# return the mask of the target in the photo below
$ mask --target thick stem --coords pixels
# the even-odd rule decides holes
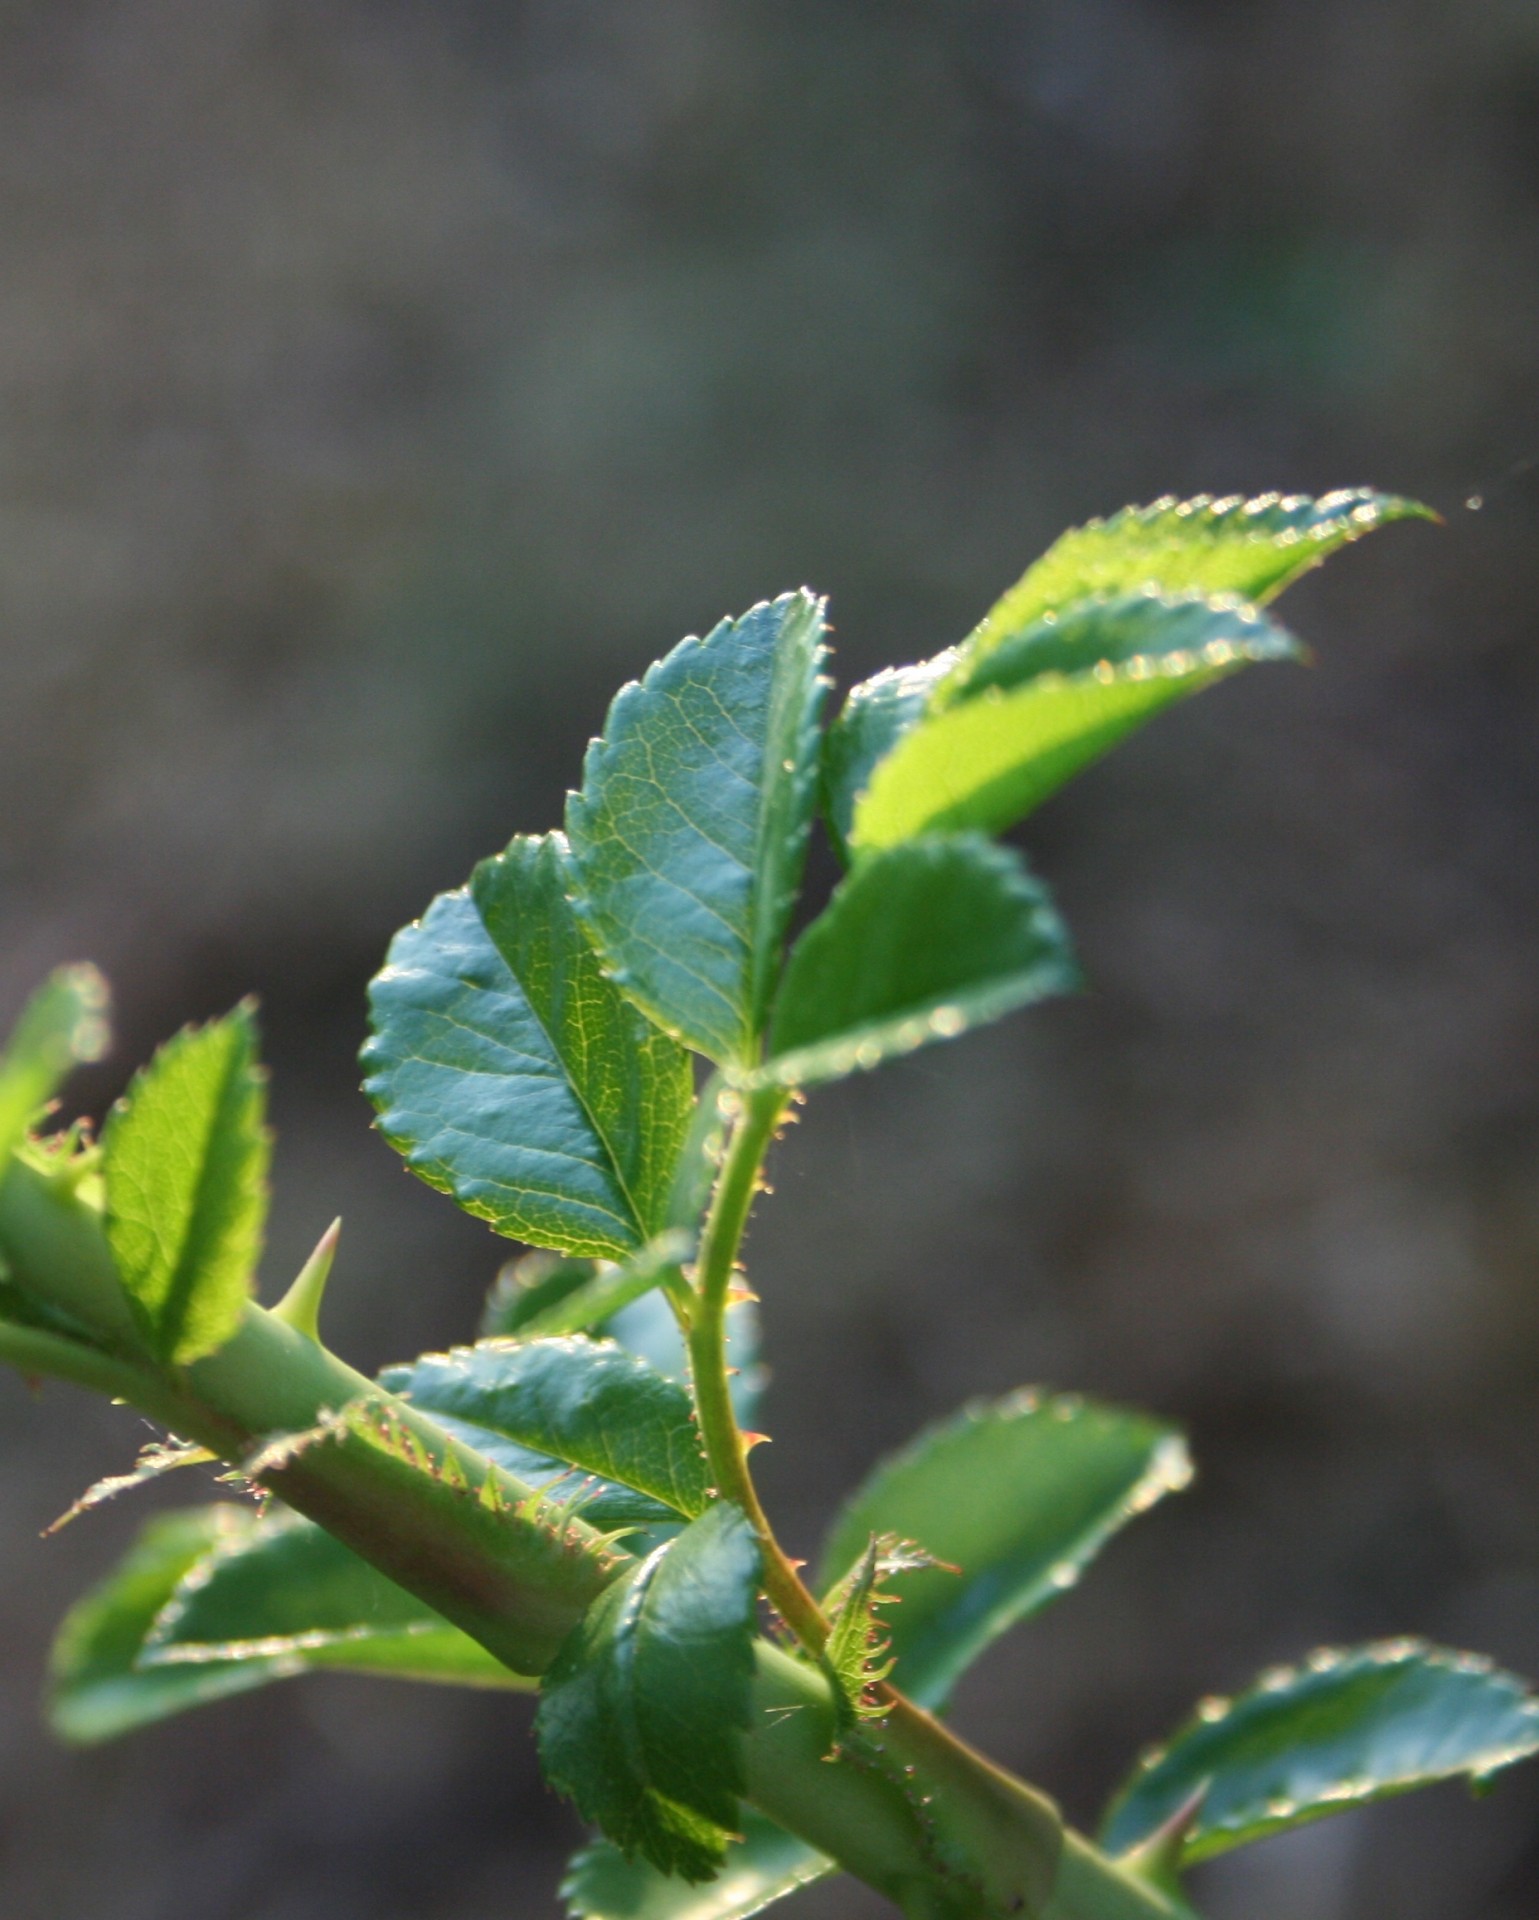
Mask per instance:
[[[597,1593],[629,1563],[574,1521],[557,1534],[535,1506],[518,1515],[531,1491],[291,1327],[253,1304],[228,1346],[185,1369],[161,1369],[66,1337],[3,1323],[0,1356],[28,1373],[49,1373],[131,1402],[184,1438],[197,1440],[236,1467],[276,1436],[309,1436],[272,1452],[260,1479],[386,1574],[461,1627],[516,1673],[540,1673]],[[875,1736],[886,1753],[849,1753],[829,1762],[838,1723],[831,1684],[816,1668],[760,1641],[753,1716],[744,1748],[750,1796],[768,1815],[896,1902],[912,1920],[972,1920],[1015,1912],[1048,1920],[1190,1920],[1184,1908],[1129,1876],[1077,1836],[1067,1835],[1059,1866],[1052,1809],[907,1702],[899,1702]],[[83,1320],[111,1266],[94,1212],[71,1199],[36,1237],[36,1191],[0,1180],[0,1246],[38,1299],[70,1303]],[[779,1104],[744,1116],[756,1144],[730,1156],[709,1273],[711,1295],[721,1310],[764,1147],[779,1116]],[[83,1272],[57,1274],[44,1256],[44,1240],[87,1261]],[[106,1346],[121,1318],[107,1307],[98,1335]]]

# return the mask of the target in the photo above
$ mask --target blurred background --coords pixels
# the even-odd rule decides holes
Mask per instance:
[[[1395,528],[1337,560],[1284,603],[1318,665],[1260,670],[1173,714],[1048,806],[1021,837],[1076,925],[1093,991],[819,1097],[783,1149],[749,1252],[768,1311],[767,1499],[802,1549],[876,1455],[967,1396],[1037,1380],[1135,1401],[1188,1424],[1202,1477],[1116,1544],[1076,1598],[1010,1640],[962,1694],[961,1725],[1089,1821],[1134,1754],[1194,1701],[1321,1642],[1417,1630],[1539,1676],[1539,98],[1539,8],[1523,0],[233,0],[5,0],[0,7],[0,1022],[51,963],[89,955],[115,979],[120,1045],[80,1094],[99,1113],[159,1037],[252,991],[261,995],[279,1133],[269,1298],[336,1212],[347,1217],[328,1330],[364,1366],[465,1336],[506,1246],[400,1171],[356,1090],[364,988],[394,928],[515,831],[551,825],[614,687],[685,633],[803,580],[832,594],[842,681],[954,641],[1064,524],[1156,494],[1374,484],[1430,500],[1449,524]],[[35,1707],[52,1623],[165,1494],[35,1537],[89,1480],[132,1459],[135,1422],[69,1391],[0,1382],[0,1904],[8,1920],[551,1920],[575,1819],[540,1786],[520,1705],[339,1678],[281,1687],[85,1755],[59,1750]],[[1539,1906],[1539,1767],[1476,1808],[1454,1788],[1322,1825],[1210,1869],[1200,1889],[1213,1920],[1528,1920]],[[876,1917],[879,1903],[845,1886],[800,1897],[805,1920]]]

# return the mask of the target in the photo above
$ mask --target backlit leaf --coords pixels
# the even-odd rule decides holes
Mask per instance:
[[[370,992],[373,1036],[364,1050],[365,1088],[380,1111],[380,1128],[418,1174],[504,1234],[569,1253],[624,1257],[659,1230],[694,1094],[687,1054],[638,1015],[604,976],[566,898],[569,875],[561,835],[516,838],[504,854],[478,866],[469,887],[439,896],[422,920],[399,933]]]
[[[843,707],[825,735],[823,751],[824,810],[836,844],[846,862],[856,803],[870,782],[875,766],[925,714],[936,688],[954,668],[958,650],[953,648],[931,659],[914,665],[886,669],[852,688]]]
[[[217,1349],[236,1331],[247,1302],[262,1243],[271,1142],[264,1124],[264,1078],[256,1065],[254,1019],[245,1006],[220,1021],[185,1030],[159,1051],[111,1113],[103,1138],[107,1236],[121,1280],[157,1355],[181,1365]]]
[[[638,1851],[659,1868],[691,1880],[705,1879],[721,1864],[745,1786],[740,1735],[748,1723],[759,1550],[751,1529],[739,1509],[721,1502],[599,1596],[545,1677],[536,1730],[546,1777],[627,1854]]]
[[[970,835],[928,837],[861,860],[792,952],[775,1012],[770,1058],[757,1078],[793,1087],[833,1078],[968,1030],[1043,997],[1073,989],[1078,979],[1066,932],[1043,890],[1015,853]]]
[[[643,1859],[627,1859],[610,1841],[598,1840],[573,1857],[561,1890],[573,1920],[744,1920],[811,1881],[837,1871],[833,1862],[750,1808],[744,1808],[740,1823],[743,1838],[730,1842],[720,1874],[704,1885],[694,1885],[661,1872]]]
[[[231,1661],[281,1664],[266,1679],[310,1668],[341,1669],[448,1683],[530,1689],[534,1683],[510,1672],[477,1643],[307,1519],[282,1511],[232,1531],[192,1563],[165,1597],[144,1637],[140,1670],[147,1679],[226,1667]]]
[[[582,1499],[582,1518],[601,1528],[695,1517],[708,1505],[708,1475],[687,1389],[613,1342],[575,1337],[489,1341],[386,1370],[381,1382],[474,1448],[534,1485],[553,1487],[552,1472],[568,1481],[567,1492]],[[583,1476],[598,1476],[593,1488],[585,1488]],[[517,1458],[508,1458],[506,1443],[512,1442]]]
[[[254,1513],[227,1503],[152,1520],[112,1575],[77,1602],[60,1625],[50,1657],[47,1712],[51,1727],[65,1740],[81,1745],[104,1741],[183,1710],[264,1684],[294,1669],[276,1660],[219,1663],[193,1668],[138,1669],[135,1664],[154,1621],[188,1570],[216,1549],[245,1539],[256,1525]]]
[[[75,1064],[98,1060],[108,1044],[106,983],[94,967],[82,964],[58,968],[28,1001],[0,1057],[0,1168]]]
[[[804,590],[755,607],[739,619],[722,621],[705,639],[688,638],[613,701],[603,736],[588,749],[582,791],[569,797],[567,827],[580,880],[578,910],[613,976],[652,1019],[693,1048],[723,1063],[750,1064],[756,1056],[797,891],[817,792],[823,604]]]
[[[1073,776],[1168,706],[1223,679],[1253,660],[1295,658],[1298,644],[1265,616],[1237,600],[1135,595],[1076,604],[1059,616],[1057,627],[1030,627],[989,655],[957,669],[976,677],[957,681],[957,704],[936,706],[878,763],[855,809],[851,841],[858,852],[893,845],[927,832],[972,828],[991,833],[1013,826]],[[1084,661],[1082,671],[1066,672],[1052,662]]]
[[[878,1468],[840,1514],[821,1559],[820,1582],[828,1587],[859,1561],[873,1535],[896,1534],[959,1570],[922,1569],[903,1575],[900,1601],[883,1620],[897,1663],[892,1682],[925,1706],[939,1707],[970,1663],[1007,1628],[1039,1611],[1072,1586],[1108,1539],[1130,1518],[1188,1482],[1191,1466],[1178,1432],[1141,1415],[1080,1400],[1022,1392],[991,1404],[979,1403],[926,1432]]]
[[[1383,525],[1408,518],[1436,518],[1416,502],[1363,489],[1343,489],[1321,497],[1268,494],[1253,498],[1200,496],[1182,503],[1171,496],[1068,530],[993,607],[961,651],[959,671],[966,674],[983,655],[1048,612],[1089,596],[1126,594],[1149,588],[1167,594],[1237,595],[1252,602],[1266,602],[1342,546]]]
[[[1299,1667],[1266,1673],[1251,1690],[1233,1700],[1205,1701],[1165,1748],[1147,1756],[1113,1801],[1103,1823],[1101,1843],[1115,1854],[1123,1854],[1149,1838],[1203,1786],[1207,1789],[1184,1843],[1182,1865],[1355,1806],[1463,1774],[1478,1783],[1539,1751],[1539,1703],[1515,1677],[1475,1657],[1405,1640],[1317,1653]]]

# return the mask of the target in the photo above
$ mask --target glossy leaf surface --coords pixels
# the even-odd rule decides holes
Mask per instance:
[[[498,1460],[532,1484],[550,1485],[549,1475],[530,1475],[526,1456],[532,1452],[567,1476],[585,1519],[599,1527],[656,1522],[702,1514],[708,1503],[708,1475],[687,1389],[617,1343],[574,1337],[487,1342],[386,1370],[381,1381],[480,1452]],[[600,1491],[584,1489],[584,1474],[609,1484]],[[499,1443],[511,1441],[518,1460],[508,1459]],[[644,1497],[626,1501],[625,1492]]]
[[[1321,497],[1268,494],[1254,498],[1201,496],[1182,502],[1171,496],[1068,530],[995,605],[960,652],[963,674],[996,645],[1053,610],[1092,595],[1117,595],[1149,588],[1165,593],[1233,594],[1256,603],[1266,602],[1342,546],[1383,525],[1406,518],[1435,518],[1416,502],[1363,489],[1343,489]]]
[[[473,1640],[311,1522],[282,1512],[234,1531],[186,1569],[147,1632],[141,1657],[146,1675],[175,1674],[236,1661],[280,1662],[284,1673],[314,1666],[452,1683],[530,1689],[534,1683],[511,1673]]]
[[[0,1056],[0,1166],[25,1136],[29,1125],[52,1098],[71,1066],[100,1058],[106,1047],[108,992],[102,976],[89,964],[59,967],[28,1001]]]
[[[438,897],[422,920],[399,933],[370,992],[373,1036],[364,1050],[365,1088],[379,1109],[381,1129],[417,1173],[502,1233],[572,1254],[623,1257],[658,1231],[693,1099],[688,1057],[643,1019],[604,976],[568,902],[564,842],[555,834],[515,840],[503,855],[478,866],[469,887]]]
[[[742,1838],[728,1845],[725,1864],[715,1879],[698,1886],[662,1873],[642,1859],[628,1859],[610,1842],[599,1840],[575,1855],[561,1890],[574,1920],[744,1920],[813,1880],[837,1870],[832,1862],[752,1809],[744,1808],[741,1818]]]
[[[1148,1755],[1106,1812],[1101,1844],[1120,1855],[1150,1837],[1206,1783],[1207,1791],[1182,1849],[1184,1865],[1356,1805],[1462,1775],[1478,1781],[1539,1752],[1539,1703],[1516,1678],[1479,1659],[1411,1641],[1395,1641],[1346,1650],[1324,1650],[1297,1668],[1273,1671],[1237,1699],[1206,1701],[1164,1749]]]
[[[1139,662],[1145,678],[1162,674],[1177,678],[1205,667],[1232,670],[1249,662],[1301,658],[1302,650],[1290,634],[1251,607],[1233,598],[1145,592],[1079,600],[1022,628],[955,675],[937,697],[936,708],[946,708],[994,689],[1007,694],[1046,675],[1069,677],[1091,673],[1104,681]]]
[[[588,749],[582,790],[568,800],[567,826],[580,879],[579,910],[608,968],[652,1019],[695,1049],[721,1062],[748,1064],[755,1057],[801,875],[818,783],[823,603],[800,591],[721,623],[704,639],[688,638],[615,698],[601,738]]]
[[[695,1881],[707,1877],[721,1863],[729,1834],[736,1826],[744,1783],[740,1735],[748,1720],[759,1551],[741,1511],[723,1502],[651,1554],[634,1572],[602,1593],[561,1651],[545,1679],[536,1730],[546,1777],[626,1853],[639,1851],[658,1868]]]
[[[961,1033],[1050,994],[1071,990],[1079,982],[1066,931],[1043,890],[1012,851],[990,845],[978,836],[932,836],[861,860],[792,951],[775,1014],[770,1058],[758,1077],[788,1086],[831,1079]]]
[[[46,1714],[58,1736],[77,1745],[104,1741],[189,1708],[252,1689],[296,1669],[277,1660],[213,1663],[193,1668],[138,1669],[135,1664],[152,1625],[185,1574],[213,1550],[244,1540],[256,1523],[250,1510],[226,1504],[163,1516],[151,1522],[113,1573],[76,1603],[60,1626],[50,1658]]]
[[[102,1138],[107,1237],[125,1290],[157,1356],[180,1365],[213,1351],[234,1333],[243,1313],[261,1249],[271,1143],[264,1121],[264,1079],[256,1065],[254,1021],[244,1006],[222,1020],[185,1030],[157,1053],[113,1110]]]
[[[1174,702],[1215,684],[1252,660],[1295,657],[1297,643],[1255,610],[1233,600],[1196,601],[1147,595],[1075,607],[1061,618],[1074,635],[1073,651],[1104,662],[1076,673],[1044,672],[1033,678],[1033,659],[1051,656],[1036,630],[973,667],[980,678],[970,696],[931,712],[877,766],[855,812],[851,839],[858,852],[897,844],[923,833],[964,829],[999,832],[1017,823],[1077,773]],[[1009,686],[982,682],[996,661]]]
[[[856,803],[870,782],[875,766],[926,713],[933,693],[957,664],[958,650],[953,648],[927,661],[908,666],[886,669],[852,688],[841,711],[826,733],[823,750],[824,811],[838,849],[847,862]]]
[[[980,1403],[926,1432],[879,1468],[840,1514],[821,1559],[820,1582],[828,1587],[859,1560],[873,1535],[897,1534],[959,1570],[923,1569],[903,1575],[900,1602],[883,1618],[897,1661],[892,1683],[927,1707],[940,1706],[961,1674],[994,1639],[1071,1588],[1107,1540],[1129,1519],[1190,1480],[1190,1463],[1178,1432],[1145,1416],[1072,1398],[1023,1392],[991,1404]]]

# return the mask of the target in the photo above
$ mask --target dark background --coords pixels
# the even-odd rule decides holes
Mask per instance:
[[[1065,523],[1159,493],[1378,484],[1430,500],[1449,524],[1395,528],[1334,562],[1284,603],[1319,664],[1256,672],[1172,715],[1044,810],[1023,838],[1076,925],[1094,991],[819,1097],[782,1154],[751,1248],[769,1319],[767,1498],[807,1548],[840,1491],[884,1449],[970,1394],[1040,1380],[1134,1400],[1187,1423],[1203,1470],[1196,1488],[1121,1539],[1074,1600],[1012,1638],[964,1690],[960,1722],[1088,1821],[1135,1751],[1210,1692],[1321,1642],[1417,1630],[1539,1675],[1539,856],[1539,482],[1539,11],[1530,0],[542,0],[4,0],[0,28],[0,1019],[54,961],[91,955],[116,981],[121,1044],[81,1097],[98,1112],[158,1037],[253,990],[262,996],[279,1140],[268,1296],[337,1210],[347,1217],[329,1331],[363,1365],[465,1335],[503,1248],[397,1169],[356,1090],[363,989],[393,929],[514,831],[552,824],[613,687],[685,633],[804,579],[832,594],[843,680],[953,641]],[[538,1783],[521,1705],[341,1679],[279,1688],[81,1756],[48,1741],[34,1705],[52,1622],[123,1546],[151,1499],[35,1538],[86,1481],[132,1457],[135,1423],[62,1388],[34,1402],[0,1381],[0,1911],[26,1920],[505,1920],[545,1914],[576,1822]],[[1320,1826],[1214,1869],[1202,1888],[1215,1920],[1529,1920],[1539,1905],[1539,1768],[1474,1807],[1454,1788]],[[879,1911],[844,1887],[802,1897],[807,1920]]]

